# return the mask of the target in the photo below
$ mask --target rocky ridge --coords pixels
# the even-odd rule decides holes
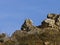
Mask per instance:
[[[32,20],[28,19],[26,19],[21,27],[21,30],[17,30],[13,33],[11,37],[5,37],[7,36],[3,33],[4,34],[0,34],[0,45],[60,45],[60,14],[55,14],[51,13],[53,14],[48,14],[47,17],[47,19],[43,20],[41,24],[42,25],[36,26],[34,26]]]

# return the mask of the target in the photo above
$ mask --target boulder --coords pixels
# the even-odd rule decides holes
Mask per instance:
[[[60,15],[59,15],[56,21],[56,25],[60,27]]]
[[[54,14],[52,13],[50,14],[49,15],[48,13],[47,18],[54,19],[55,20],[58,14]]]
[[[21,30],[26,31],[28,31],[32,29],[33,28],[33,24],[32,20],[28,19],[26,19],[23,24],[21,28]]]
[[[53,27],[55,24],[55,20],[51,19],[47,19],[43,21],[42,24],[44,26],[49,27]]]

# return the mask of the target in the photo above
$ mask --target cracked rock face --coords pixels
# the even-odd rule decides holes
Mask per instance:
[[[24,22],[24,23],[21,28],[21,30],[28,31],[32,29],[34,27],[33,24],[32,20],[28,19],[27,18]]]
[[[48,28],[48,26],[53,27],[57,27],[58,26],[59,28],[60,24],[60,15],[58,14],[48,14],[47,16],[47,20],[46,18],[42,23],[43,26],[47,25]]]
[[[48,14],[47,19],[44,20],[40,26],[40,27],[36,26],[33,25],[32,21],[30,19],[25,20],[25,22],[23,24],[21,28],[21,31],[27,33],[25,34],[26,36],[23,36],[22,38],[24,38],[24,40],[23,41],[25,41],[25,42],[23,42],[23,45],[25,45],[24,43],[26,43],[27,45],[60,45],[60,36],[59,35],[60,35],[59,27],[60,28],[59,25],[60,24],[60,15],[59,14]],[[18,33],[17,35],[19,35]],[[18,37],[16,37],[17,39]],[[21,35],[23,35],[21,34]],[[25,39],[27,39],[25,40]],[[27,41],[29,41],[27,42]],[[32,43],[30,44],[30,43]],[[13,35],[14,36],[14,35]],[[21,38],[21,37],[20,37]],[[25,38],[24,37],[25,37]],[[37,40],[38,40],[38,41]],[[40,41],[41,41],[41,42]],[[40,42],[40,43],[39,42]]]
[[[57,26],[60,26],[60,14],[59,17],[58,17],[56,22]]]
[[[40,23],[42,24],[38,26],[34,26],[32,20],[28,19],[25,20],[21,27],[21,30],[16,30],[9,39],[10,40],[8,40],[0,44],[3,45],[60,45],[60,14],[55,14],[51,13],[53,14],[48,14],[46,19],[42,21],[44,22]],[[5,40],[4,38],[3,40]]]

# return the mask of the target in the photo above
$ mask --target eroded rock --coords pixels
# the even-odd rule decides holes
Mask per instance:
[[[28,19],[26,19],[23,24],[21,28],[21,30],[25,31],[29,31],[34,27],[33,24],[32,20]]]
[[[34,26],[32,20],[28,19],[26,19],[22,25],[20,30],[16,30],[12,35],[11,37],[8,38],[6,38],[5,34],[2,34],[0,35],[0,39],[3,39],[4,42],[0,44],[3,44],[3,45],[60,45],[60,14],[53,14],[53,13],[52,14],[48,14],[47,19],[44,20],[40,26]],[[9,39],[9,40],[6,40],[6,39]],[[2,41],[0,40],[2,42]],[[5,41],[4,40],[5,40]]]

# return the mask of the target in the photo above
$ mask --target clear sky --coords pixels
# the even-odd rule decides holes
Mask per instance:
[[[59,14],[60,12],[60,0],[0,0],[0,33],[3,32],[8,33],[6,34],[11,34],[16,30],[20,29],[21,26],[26,18],[28,18],[32,19],[35,25],[40,25],[41,21],[45,19],[48,13],[55,13]]]

